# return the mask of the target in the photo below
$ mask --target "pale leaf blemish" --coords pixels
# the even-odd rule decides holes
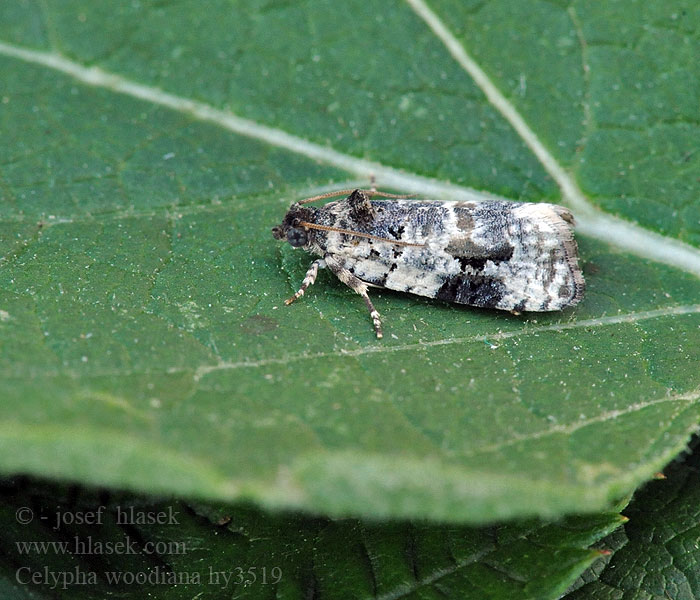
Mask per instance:
[[[610,462],[602,461],[596,464],[590,463],[583,463],[576,466],[578,476],[582,481],[587,482],[591,485],[597,484],[602,480],[619,475],[620,469]]]
[[[201,309],[197,303],[191,300],[183,303],[175,303],[175,304],[184,320],[184,327],[187,331],[191,332],[197,329],[204,329],[208,327],[209,323],[207,319],[201,315]]]

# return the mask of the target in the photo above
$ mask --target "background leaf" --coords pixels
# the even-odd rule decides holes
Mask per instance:
[[[391,2],[378,9],[361,2],[270,2],[212,3],[205,12],[195,3],[10,2],[0,6],[1,144],[0,392],[0,466],[5,473],[27,472],[94,483],[228,499],[245,497],[268,506],[298,507],[329,513],[481,521],[513,516],[599,510],[646,479],[683,449],[700,413],[699,205],[695,65],[698,13],[682,2],[620,3],[454,3]],[[325,274],[304,301],[288,309],[281,302],[299,283],[310,259],[276,244],[268,232],[292,201],[320,189],[366,183],[373,171],[383,186],[456,197],[472,194],[464,185],[522,200],[562,201],[573,206],[583,226],[580,244],[588,286],[586,300],[572,312],[515,317],[391,293],[376,294],[388,337],[376,342],[359,299]],[[464,65],[459,51],[471,55],[500,96],[494,96]]]
[[[572,600],[593,600],[604,599],[625,600],[633,598],[691,600],[700,594],[700,468],[700,455],[696,450],[683,461],[670,465],[665,471],[666,479],[651,482],[637,492],[632,502],[624,511],[630,520],[625,526],[601,542],[604,547],[615,549],[614,553],[596,562],[566,598]]]
[[[606,514],[569,518],[557,524],[530,522],[477,528],[400,521],[381,523],[351,519],[334,520],[291,513],[270,514],[246,505],[219,506],[168,501],[142,496],[55,485],[32,481],[5,481],[0,498],[0,516],[7,525],[1,537],[4,550],[0,563],[0,586],[12,598],[54,598],[57,593],[72,598],[111,597],[196,598],[391,598],[405,600],[423,598],[497,599],[520,598],[558,598],[570,582],[601,554],[585,548],[622,523],[619,514]],[[19,523],[15,515],[33,515],[31,523]],[[90,525],[73,523],[82,517],[94,522]],[[33,573],[39,580],[27,585]]]

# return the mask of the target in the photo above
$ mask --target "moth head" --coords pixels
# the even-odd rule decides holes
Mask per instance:
[[[289,210],[281,224],[272,228],[272,234],[275,239],[280,240],[285,240],[293,247],[308,247],[313,239],[313,232],[307,227],[300,224],[303,222],[313,222],[313,213],[316,209],[302,207],[298,204],[294,204]]]

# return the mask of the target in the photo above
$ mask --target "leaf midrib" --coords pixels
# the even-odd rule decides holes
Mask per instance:
[[[61,72],[89,85],[106,89],[168,108],[217,125],[238,134],[253,138],[341,169],[367,179],[372,173],[383,186],[421,195],[464,200],[493,199],[493,195],[435,179],[401,171],[376,162],[354,157],[299,137],[216,108],[210,105],[172,94],[157,88],[138,83],[96,67],[89,68],[56,53],[33,50],[0,41],[0,54]],[[444,25],[421,0],[406,0],[425,20],[430,13],[434,18],[425,22],[448,47],[449,51],[482,90],[490,102],[513,127],[559,185],[565,202],[576,210],[581,230],[590,235],[640,256],[668,264],[700,277],[700,250],[675,239],[655,233],[601,211],[589,203],[571,177],[546,149],[516,110],[505,98]],[[475,68],[466,68],[467,63]]]

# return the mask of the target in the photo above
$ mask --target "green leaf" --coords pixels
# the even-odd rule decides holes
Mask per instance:
[[[191,504],[120,493],[106,494],[90,489],[23,482],[6,482],[0,493],[0,517],[5,526],[0,538],[4,550],[0,559],[0,587],[16,598],[52,598],[58,593],[74,598],[225,598],[319,598],[344,600],[348,598],[421,599],[431,598],[488,599],[555,599],[601,553],[586,548],[622,523],[619,515],[614,513],[568,518],[554,525],[531,521],[504,526],[470,527],[395,521],[384,523],[351,519],[334,520],[291,513],[266,513],[250,506]]]
[[[633,599],[660,600],[670,598],[677,600],[692,600],[700,595],[700,452],[696,451],[683,462],[670,465],[666,471],[666,479],[651,482],[637,492],[632,502],[624,511],[629,518],[623,529],[617,530],[599,544],[615,551],[612,555],[599,560],[566,598],[572,600],[629,600]]]
[[[481,522],[504,517],[604,510],[682,451],[700,416],[700,233],[695,70],[698,16],[681,2],[610,3],[409,2],[369,8],[366,2],[244,3],[117,3],[61,0],[0,5],[0,129],[0,336],[0,469],[6,473],[24,472],[91,483],[221,499],[245,498],[269,506],[348,514]],[[449,198],[480,196],[471,187],[521,200],[570,204],[581,223],[579,242],[589,290],[581,306],[562,313],[513,316],[387,292],[373,294],[385,323],[386,339],[375,341],[362,301],[325,273],[302,301],[287,309],[282,302],[299,285],[310,259],[276,243],[269,233],[292,201],[324,189],[367,184],[373,172],[383,187]]]

